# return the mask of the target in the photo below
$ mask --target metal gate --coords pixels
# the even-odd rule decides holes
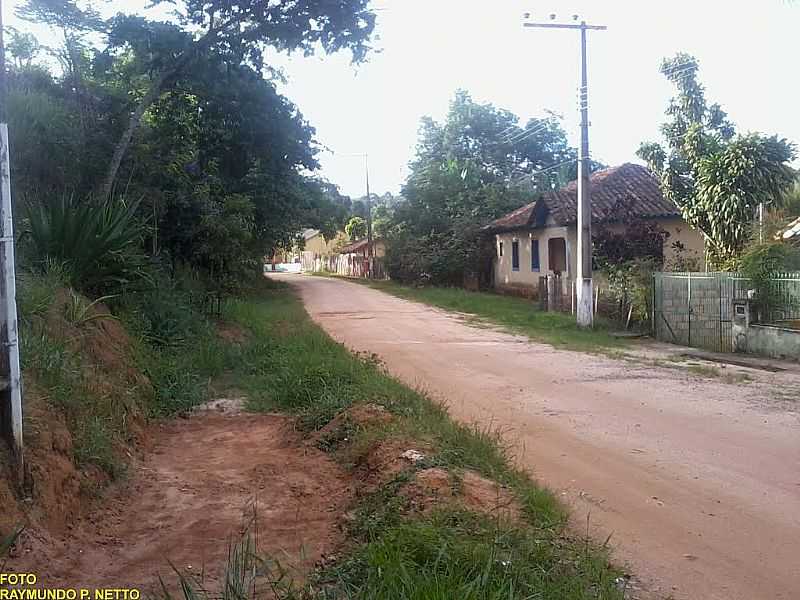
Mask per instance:
[[[654,274],[653,291],[653,326],[655,338],[663,341],[721,352],[733,352],[732,320],[733,312],[732,302],[744,292],[743,278],[733,273],[658,273]]]

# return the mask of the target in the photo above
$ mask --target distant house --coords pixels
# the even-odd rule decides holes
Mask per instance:
[[[299,265],[320,256],[326,256],[334,253],[335,239],[327,241],[322,233],[318,229],[307,228],[297,234],[291,248],[279,248],[274,252],[272,257],[265,261],[274,269],[276,265],[291,265],[295,264]]]
[[[320,231],[315,229],[305,229],[299,237],[305,242],[301,252],[312,253],[318,255],[326,255],[332,253],[333,249],[333,240],[328,241]]]
[[[356,254],[360,256],[367,257],[369,256],[368,247],[369,249],[368,240],[365,238],[351,243],[344,246],[339,250],[339,254]],[[386,245],[384,241],[380,239],[374,239],[372,243],[373,251],[373,256],[379,258],[385,256]]]
[[[561,189],[542,194],[537,200],[494,221],[484,228],[487,233],[494,234],[495,249],[494,272],[494,287],[538,287],[540,276],[553,273],[562,274],[564,285],[575,277],[577,260],[577,182],[573,181]],[[629,163],[595,172],[590,178],[593,226],[603,224],[611,229],[623,230],[625,220],[633,217],[655,221],[669,236],[665,243],[664,254],[666,260],[673,258],[678,247],[702,259],[704,246],[703,236],[684,221],[677,207],[663,196],[657,179],[647,168]]]

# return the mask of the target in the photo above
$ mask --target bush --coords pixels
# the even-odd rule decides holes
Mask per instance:
[[[44,272],[56,264],[62,272],[66,283],[73,288],[93,293],[102,293],[138,279],[144,275],[144,258],[140,245],[144,229],[135,214],[139,202],[127,203],[121,200],[108,200],[103,202],[77,201],[74,197],[65,195],[57,199],[49,199],[40,205],[28,205],[26,213],[28,229],[23,235],[22,255],[31,262],[35,269]]]
[[[198,335],[209,326],[198,307],[198,299],[172,281],[160,277],[156,286],[120,297],[115,308],[132,331],[149,345],[155,347],[169,347],[176,348],[184,345],[188,339]]]
[[[607,278],[609,291],[617,307],[615,314],[611,316],[627,326],[631,322],[638,323],[642,329],[648,329],[652,307],[652,289],[653,273],[660,268],[660,262],[650,258],[642,258],[615,264],[609,263],[604,264],[601,270]]]
[[[442,232],[431,232],[426,235],[401,234],[391,238],[387,248],[386,267],[390,278],[404,284],[429,284],[461,287],[468,275],[477,276],[482,279],[491,269],[491,246],[487,249],[485,242],[475,226]]]
[[[753,304],[758,320],[767,322],[773,319],[773,312],[777,309],[785,309],[794,308],[790,305],[796,301],[784,294],[782,287],[775,279],[779,273],[790,271],[800,270],[800,248],[778,241],[770,241],[754,245],[743,254],[740,259],[740,269],[742,273],[750,282],[751,288],[755,290]]]

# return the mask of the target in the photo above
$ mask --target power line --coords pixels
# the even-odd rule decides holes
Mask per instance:
[[[548,172],[552,170],[563,166],[569,164],[577,162],[577,158],[572,158],[548,166],[538,170],[531,173],[526,173],[510,182],[511,185],[514,185],[526,179],[532,179],[541,174]]]
[[[506,143],[511,144],[517,144],[533,136],[534,135],[543,131],[546,129],[546,125],[539,125],[533,128],[524,130],[518,134],[514,137],[505,141]]]

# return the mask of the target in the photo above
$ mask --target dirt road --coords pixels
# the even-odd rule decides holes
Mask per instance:
[[[679,599],[800,599],[800,438],[799,399],[775,401],[770,397],[785,390],[758,383],[734,385],[670,369],[560,350],[493,330],[469,326],[456,316],[345,281],[296,275],[280,277],[297,285],[311,315],[334,337],[353,349],[378,353],[391,373],[447,401],[455,418],[501,429],[516,448],[520,462],[573,505],[576,522],[585,524],[588,513],[593,533],[602,541],[609,533],[617,554],[654,592]]]

